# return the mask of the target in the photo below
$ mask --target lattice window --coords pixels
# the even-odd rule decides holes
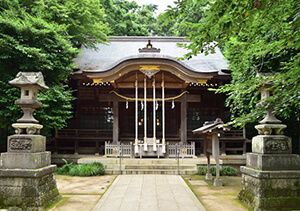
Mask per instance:
[[[102,104],[102,105],[95,107],[83,107],[81,108],[80,117],[80,128],[89,129],[93,129],[108,130],[112,129],[113,125],[113,118],[112,107],[107,105],[108,104]]]

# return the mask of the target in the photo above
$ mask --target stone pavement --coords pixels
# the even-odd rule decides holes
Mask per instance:
[[[204,211],[205,209],[187,185],[181,177],[177,175],[120,175],[115,180],[111,186],[96,205],[93,211],[166,211]]]

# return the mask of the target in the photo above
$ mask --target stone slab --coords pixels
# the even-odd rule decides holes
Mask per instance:
[[[267,154],[291,154],[292,152],[292,147],[291,140],[289,137],[282,135],[259,135],[252,138],[252,152],[256,153]]]
[[[251,153],[247,153],[246,165],[247,167],[251,167],[255,169],[264,170],[300,170],[300,155],[292,154],[267,154]]]
[[[240,169],[241,173],[252,177],[264,179],[270,178],[279,179],[289,179],[300,178],[300,170],[276,170],[278,171],[263,170],[256,169],[249,167],[245,166],[241,166]]]
[[[27,153],[34,152],[42,152],[46,151],[46,138],[45,136],[37,135],[30,135],[23,134],[19,135],[16,135],[8,136],[7,148],[7,152],[29,152]]]
[[[45,167],[37,169],[6,169],[0,168],[0,178],[5,177],[11,177],[13,178],[18,177],[16,178],[23,177],[41,177],[48,174],[54,173],[57,167],[56,165],[50,165]]]
[[[2,168],[15,169],[36,169],[51,165],[51,152],[39,152],[33,153],[7,152],[8,153],[3,153],[1,154],[2,160]]]
[[[120,211],[131,210],[143,211],[147,210],[156,211],[168,211],[166,210],[175,211],[184,210],[183,207],[185,207],[189,210],[204,211],[205,209],[181,177],[176,175],[120,175],[115,180],[109,189],[105,193],[93,210],[96,211]]]

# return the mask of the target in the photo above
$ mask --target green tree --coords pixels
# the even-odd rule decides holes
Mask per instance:
[[[155,33],[159,35],[178,36],[186,36],[190,29],[190,25],[198,22],[202,18],[204,10],[207,9],[206,5],[199,1],[194,1],[178,0],[173,3],[176,3],[174,7],[169,6],[167,10],[160,14],[157,18],[157,25]]]
[[[191,0],[183,0],[186,2],[193,2],[196,9],[202,8],[203,14],[201,19],[196,23],[188,22],[184,23],[189,29],[187,34],[192,43],[187,46],[190,52],[187,57],[195,55],[201,52],[213,52],[216,46],[220,47],[228,61],[232,72],[232,83],[222,87],[217,91],[228,94],[227,104],[231,109],[233,115],[233,119],[236,124],[242,126],[248,122],[252,122],[262,115],[262,111],[255,106],[259,99],[258,88],[267,81],[273,82],[274,95],[270,97],[270,101],[274,106],[276,114],[285,119],[294,116],[299,116],[300,100],[300,56],[299,52],[300,44],[299,28],[300,24],[300,6],[299,1],[291,0],[274,1],[270,0],[240,1],[234,1],[220,0],[216,1],[208,0],[195,1]],[[180,12],[184,16],[190,16],[182,11]],[[264,74],[258,78],[257,73]]]
[[[139,6],[136,2],[132,1],[122,0],[100,0],[104,8],[106,15],[105,21],[106,20],[110,28],[110,35],[119,36],[142,36],[151,35],[155,31],[157,26],[156,23],[156,19],[154,15],[157,6],[151,4],[147,5]]]
[[[101,5],[98,0],[84,0],[80,1],[72,0],[40,0],[36,1],[32,0],[1,0],[0,5],[0,99],[0,127],[8,130],[10,126],[21,114],[17,106],[13,105],[15,99],[19,97],[19,90],[8,85],[8,81],[14,78],[18,71],[41,71],[45,78],[46,83],[50,88],[49,90],[40,94],[39,99],[46,105],[37,112],[38,118],[46,127],[45,133],[49,133],[50,129],[65,127],[67,119],[71,118],[72,92],[64,85],[74,68],[73,59],[78,54],[78,48],[82,45],[92,47],[97,43],[106,41],[107,26],[104,23],[104,13]]]

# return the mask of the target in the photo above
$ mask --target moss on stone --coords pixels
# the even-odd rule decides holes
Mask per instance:
[[[264,209],[285,210],[296,209],[300,209],[300,197],[270,197],[268,198],[262,198],[260,201],[260,208]]]
[[[252,192],[253,191],[251,191],[247,189],[244,189],[240,191],[238,195],[238,199],[244,203],[245,203],[250,206],[252,207],[253,206],[254,198],[255,198]]]

